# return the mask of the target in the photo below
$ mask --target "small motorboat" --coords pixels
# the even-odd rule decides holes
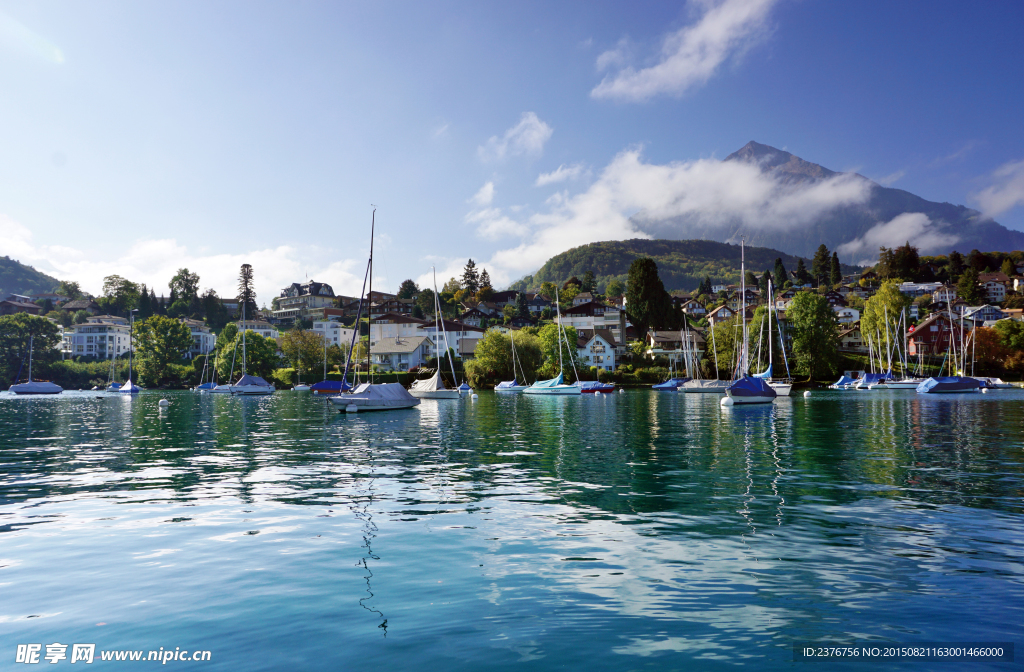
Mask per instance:
[[[497,384],[494,388],[495,392],[520,392],[525,390],[528,386],[524,385],[520,385],[516,379],[511,380],[513,381],[504,381]]]
[[[309,391],[311,390],[311,386],[304,384],[297,384],[291,389],[294,391]]]
[[[691,379],[687,378],[683,378],[673,377],[661,383],[652,386],[652,390],[667,392],[675,392],[683,385]]]
[[[952,376],[948,377],[933,377],[929,378],[918,385],[917,390],[918,394],[957,393],[972,393],[980,391],[981,387],[981,383],[977,380],[973,378],[962,376]]]
[[[607,393],[614,392],[615,388],[615,385],[610,383],[604,383],[597,381],[578,381],[577,384],[581,389],[582,393]]]

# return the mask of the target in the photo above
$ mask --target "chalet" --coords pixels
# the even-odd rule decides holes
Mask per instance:
[[[845,307],[848,305],[843,295],[836,291],[830,290],[824,295],[830,306],[834,309],[837,307]]]
[[[602,329],[590,330],[589,329],[577,330],[577,346],[579,358],[585,366],[593,366],[606,371],[614,371],[616,364],[616,349],[618,345],[617,341],[609,330]]]
[[[550,300],[539,294],[535,294],[528,297],[527,304],[527,308],[531,314],[538,315],[546,308],[553,308],[552,302]]]
[[[84,310],[90,315],[96,316],[101,310],[98,304],[94,301],[90,299],[78,299],[80,300],[69,301],[60,308],[70,313],[74,313],[80,310]]]
[[[9,315],[17,313],[27,313],[33,315],[40,315],[42,312],[42,307],[30,300],[29,297],[15,294],[11,294],[0,302],[0,315]]]
[[[502,308],[507,305],[515,305],[519,292],[512,290],[507,290],[509,291],[496,292],[492,294],[490,300],[500,308]]]
[[[869,349],[862,335],[859,322],[857,322],[839,333],[839,351],[844,352],[867,354]]]
[[[518,329],[529,326],[536,326],[536,320],[532,318],[516,316],[509,320],[508,325],[513,328]]]
[[[836,290],[842,297],[846,298],[853,292],[852,288],[846,285],[842,285]]]
[[[463,313],[460,317],[460,321],[466,324],[476,327],[480,327],[483,321],[491,318],[490,314],[484,312],[477,308],[471,308]]]
[[[851,288],[851,292],[860,298],[865,300],[873,295],[874,291],[870,288],[862,287],[858,285],[858,286]]]
[[[707,314],[706,307],[694,299],[690,299],[682,304],[682,310],[685,314],[699,318]]]
[[[595,301],[594,295],[590,292],[582,292],[573,297],[573,306],[575,306],[586,303]]]
[[[273,318],[282,322],[290,323],[295,320],[308,317],[307,311],[335,306],[336,298],[332,287],[328,284],[310,280],[304,283],[293,283],[289,286],[282,289],[277,299],[277,307],[273,312]]]
[[[724,305],[716,308],[708,313],[707,316],[709,327],[713,328],[715,324],[733,319],[737,312]]]
[[[745,305],[749,306],[759,304],[759,292],[747,287],[745,295]],[[730,295],[727,305],[734,311],[738,311],[740,306],[741,298],[741,293],[737,291]]]
[[[575,305],[567,309],[561,314],[563,326],[572,326],[578,328],[594,328],[595,318],[601,318],[602,323],[605,312],[611,310],[617,312],[617,310],[611,308],[600,302],[590,301],[582,304]]]
[[[964,319],[968,319],[978,324],[990,321],[997,321],[1005,318],[1006,314],[997,307],[990,305],[985,305],[974,307],[966,307],[963,313]]]
[[[959,342],[962,328],[952,323],[946,314],[937,313],[930,316],[915,327],[911,327],[907,334],[908,351],[911,356],[922,355],[940,355],[946,353],[949,347],[951,334]]]

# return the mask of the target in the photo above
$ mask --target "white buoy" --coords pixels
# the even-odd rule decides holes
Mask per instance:
[[[357,413],[358,409],[357,405],[353,404],[348,404],[345,409],[347,413]]]
[[[981,388],[981,391],[983,394],[988,392],[988,389],[986,388]]]
[[[169,406],[169,401],[166,399],[161,399],[157,404],[161,407],[165,407]]]
[[[474,400],[475,400],[478,398],[478,394],[474,393],[471,395],[471,399]]]
[[[733,406],[734,402],[732,398],[727,396],[721,399],[720,404],[723,406]]]
[[[803,395],[805,398],[809,398],[811,396],[811,392],[808,390],[806,391],[804,391]]]
[[[620,387],[619,392],[620,394],[625,393],[625,390],[621,388]]]

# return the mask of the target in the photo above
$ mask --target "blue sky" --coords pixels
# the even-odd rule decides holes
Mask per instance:
[[[115,272],[163,291],[175,269],[187,265],[223,295],[231,295],[239,263],[253,263],[261,304],[288,282],[309,277],[334,284],[336,291],[357,291],[367,250],[371,202],[378,206],[376,286],[395,288],[406,276],[424,280],[434,264],[443,280],[471,256],[488,268],[499,286],[535,270],[549,257],[579,243],[636,236],[627,219],[643,207],[671,214],[683,202],[712,218],[767,186],[716,167],[717,161],[754,139],[836,170],[853,171],[932,200],[970,204],[1012,228],[1024,230],[1024,86],[1024,6],[1020,3],[845,3],[784,0],[726,0],[683,3],[430,3],[90,2],[0,2],[0,251],[98,293],[104,276]],[[782,209],[798,223],[807,198]]]

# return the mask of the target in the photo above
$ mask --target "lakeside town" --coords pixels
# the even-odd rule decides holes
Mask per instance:
[[[822,245],[808,269],[801,258],[796,269],[787,270],[780,259],[760,275],[747,270],[743,295],[738,282],[704,279],[694,291],[666,291],[652,259],[634,260],[625,283],[617,279],[598,284],[592,271],[557,284],[545,281],[534,291],[494,290],[488,274],[469,259],[460,278],[450,278],[437,294],[406,279],[395,293],[374,290],[363,298],[337,294],[328,282],[294,282],[258,309],[251,289],[241,284],[238,298],[222,298],[213,290],[199,291],[201,279],[184,267],[170,280],[168,297],[117,275],[106,277],[102,296],[85,294],[74,281],[63,281],[49,293],[6,296],[0,303],[0,321],[4,321],[4,388],[24,377],[30,334],[34,334],[37,379],[48,377],[68,389],[104,388],[112,379],[123,379],[131,355],[143,388],[182,389],[236,374],[235,359],[242,304],[247,302],[246,339],[247,373],[263,377],[281,389],[318,380],[341,380],[347,362],[353,374],[366,376],[368,360],[375,379],[408,383],[434,375],[446,353],[454,362],[447,373],[483,390],[516,376],[509,346],[513,337],[524,376],[530,380],[555,376],[560,355],[570,363],[567,380],[596,380],[624,385],[652,385],[683,371],[726,380],[734,373],[737,329],[742,323],[777,346],[791,377],[822,384],[839,375],[853,379],[887,368],[911,368],[929,375],[952,375],[952,365],[945,360],[952,343],[971,343],[971,373],[1020,379],[1024,370],[1024,254],[1019,252],[921,257],[911,245],[882,252],[879,263],[856,274],[842,275],[836,254]],[[756,366],[765,366],[759,349]]]

